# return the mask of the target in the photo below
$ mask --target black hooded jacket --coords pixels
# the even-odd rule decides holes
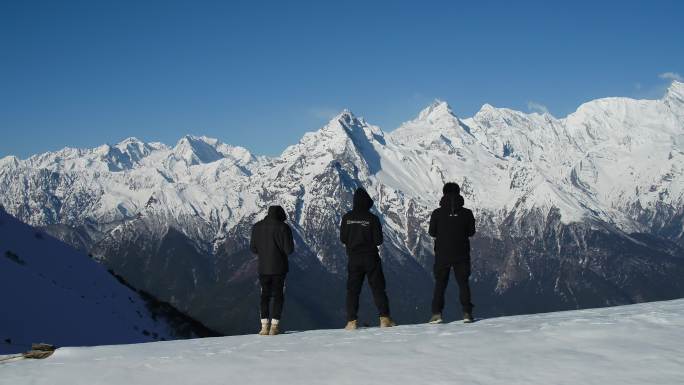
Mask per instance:
[[[353,203],[353,209],[343,216],[340,227],[340,240],[346,247],[346,251],[350,259],[368,256],[378,256],[378,246],[382,244],[383,240],[382,228],[378,217],[369,211],[374,202],[364,189],[359,188],[354,192]]]
[[[475,220],[472,211],[463,207],[464,203],[463,197],[457,193],[447,193],[440,199],[440,207],[433,211],[430,219],[429,230],[429,234],[435,238],[435,260],[436,264],[451,264],[469,260],[470,256],[470,245],[469,238],[475,234]]]
[[[280,206],[270,206],[266,217],[253,226],[250,241],[250,248],[252,252],[258,255],[258,271],[259,275],[282,274],[288,273],[288,255],[294,251],[294,244],[291,228],[285,223],[286,217],[284,209]]]

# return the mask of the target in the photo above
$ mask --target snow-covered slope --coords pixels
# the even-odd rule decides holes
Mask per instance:
[[[370,328],[354,332],[339,330],[323,330],[292,333],[275,337],[264,337],[253,335],[117,346],[60,349],[50,358],[40,361],[24,361],[0,364],[0,384],[68,385],[105,383],[110,385],[177,384],[321,384],[493,384],[560,385],[592,384],[611,385],[643,384],[680,385],[684,371],[684,342],[681,331],[684,326],[684,299],[618,307],[487,319],[472,324],[414,325],[385,329]]]
[[[356,187],[365,186],[376,201],[375,209],[383,223],[386,241],[382,250],[394,312],[404,322],[421,320],[428,308],[433,250],[426,223],[431,210],[436,207],[444,181],[458,181],[469,207],[475,211],[479,230],[474,240],[473,276],[478,312],[491,315],[619,304],[684,296],[684,284],[677,279],[684,271],[684,83],[674,82],[661,100],[607,98],[587,102],[564,119],[484,105],[472,118],[457,118],[446,102],[435,101],[412,120],[388,133],[345,110],[318,131],[310,132],[275,158],[258,157],[212,138],[185,136],[174,147],[132,139],[88,150],[70,148],[21,160],[11,156],[0,160],[0,202],[13,215],[89,252],[130,282],[227,333],[247,332],[256,315],[251,305],[257,294],[254,259],[246,248],[250,227],[272,203],[284,205],[294,229],[297,246],[290,288],[302,291],[290,298],[299,326],[333,326],[340,313],[346,258],[336,235],[341,214],[351,206],[351,194]],[[330,288],[324,300],[305,295],[323,284]]]
[[[191,329],[184,337],[179,331],[180,324],[175,324],[163,314],[153,311],[149,302],[107,272],[106,268],[89,257],[45,233],[22,223],[5,212],[0,208],[0,285],[3,309],[0,313],[0,353],[26,351],[33,342],[41,342],[71,346],[142,342],[196,336]]]

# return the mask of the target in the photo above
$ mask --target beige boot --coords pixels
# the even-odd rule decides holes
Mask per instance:
[[[433,314],[428,323],[433,324],[439,324],[443,322],[442,316],[441,313],[435,313],[437,314]]]
[[[357,320],[351,320],[353,321],[348,321],[344,329],[347,330],[352,331],[350,330],[355,330],[358,328],[357,324]]]
[[[280,332],[279,323],[272,323],[270,328],[269,335],[272,336],[280,334]]]
[[[389,317],[380,317],[380,326],[381,328],[390,327],[396,326],[396,323]]]
[[[268,321],[264,322],[263,320],[261,323],[261,329],[258,334],[263,336],[268,335],[269,335],[270,329],[269,331],[270,325]]]

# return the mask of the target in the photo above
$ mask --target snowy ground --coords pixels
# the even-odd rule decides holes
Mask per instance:
[[[53,385],[98,384],[180,384],[281,384],[412,384],[602,384],[684,384],[684,299],[619,307],[488,319],[468,325],[459,322],[440,325],[410,325],[387,329],[368,328],[355,332],[339,330],[323,330],[294,333],[275,337],[241,336],[88,348],[61,348],[49,359],[38,361],[26,360],[0,364],[0,385],[47,384]]]

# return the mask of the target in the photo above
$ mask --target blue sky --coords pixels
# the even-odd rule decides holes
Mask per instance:
[[[0,1],[0,156],[12,154],[22,157],[67,146],[88,147],[117,142],[127,136],[173,144],[185,133],[213,136],[225,142],[245,146],[257,154],[276,155],[306,132],[319,128],[336,112],[346,107],[387,131],[412,118],[436,97],[448,101],[459,116],[471,116],[485,103],[527,111],[544,107],[557,116],[564,116],[585,101],[603,96],[660,97],[670,79],[684,73],[684,1],[443,1],[388,2],[372,1],[232,1]]]

